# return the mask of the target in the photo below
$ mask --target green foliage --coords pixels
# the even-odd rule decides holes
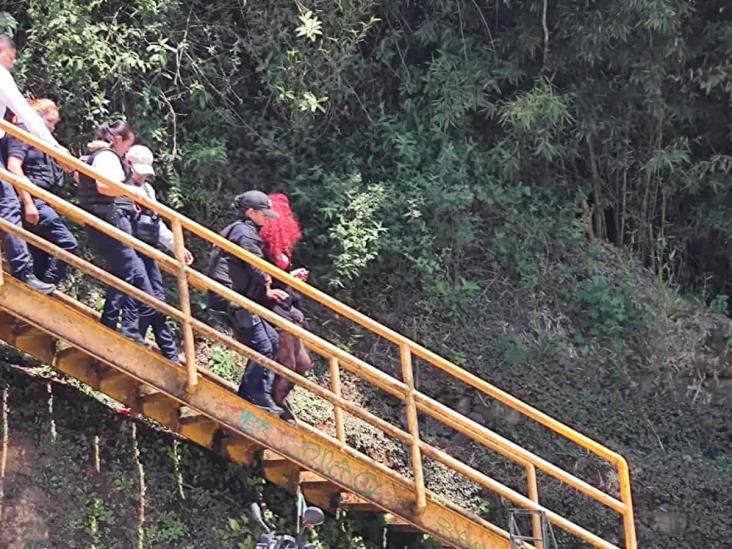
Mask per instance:
[[[562,129],[567,128],[572,121],[569,107],[566,103],[566,98],[557,95],[552,87],[546,81],[541,81],[533,89],[509,102],[503,107],[500,117],[501,123],[507,130],[515,145],[521,144],[533,151],[533,155],[541,159],[548,161],[559,159],[564,151],[560,149],[558,144]]]
[[[334,274],[328,283],[334,287],[343,287],[346,282],[354,280],[374,258],[378,256],[381,246],[382,235],[386,232],[379,215],[387,194],[382,184],[369,185],[363,188],[360,175],[354,174],[339,180],[335,186],[341,187],[331,202],[322,207],[322,213],[331,226],[327,236],[334,249],[332,261],[334,265]]]
[[[431,0],[419,6],[348,1],[277,4],[260,10],[244,4],[146,1],[89,3],[72,0],[39,3],[28,0],[11,6],[24,46],[19,71],[31,92],[59,97],[66,120],[61,136],[78,148],[99,118],[118,113],[130,118],[157,152],[168,200],[198,219],[218,226],[231,196],[243,186],[283,189],[293,195],[307,233],[308,251],[316,271],[336,289],[375,279],[397,292],[406,280],[425,290],[424,309],[460,310],[465,290],[481,284],[460,273],[477,262],[496,263],[527,288],[535,288],[567,250],[582,245],[581,202],[586,199],[596,212],[593,232],[635,249],[657,270],[694,280],[701,274],[683,268],[685,244],[719,230],[732,235],[724,200],[714,200],[710,191],[725,192],[729,167],[716,123],[729,95],[729,24],[727,11],[718,17],[712,6],[693,12],[680,1],[611,2],[592,7],[562,1],[550,9],[550,42],[546,61],[534,4],[523,2],[479,4],[462,0],[453,6]],[[696,44],[679,33],[685,28],[704,29],[710,41]]]
[[[524,342],[521,337],[515,334],[510,334],[501,340],[501,351],[503,360],[510,365],[514,365],[522,363],[528,358],[528,350]]]
[[[18,22],[16,18],[10,13],[6,11],[0,11],[0,34],[5,34],[10,36],[14,35],[16,31],[18,26]]]
[[[724,314],[728,311],[729,303],[728,305],[729,296],[722,294],[717,294],[713,299],[709,305],[710,309],[715,312]]]
[[[296,30],[296,35],[299,36],[305,37],[312,41],[316,41],[319,36],[322,36],[322,23],[318,18],[313,15],[312,11],[305,9],[299,6],[301,14],[299,17],[301,24]]]
[[[224,346],[218,345],[214,345],[211,350],[211,354],[206,367],[215,374],[223,378],[233,382],[238,382],[241,375],[241,366],[237,361],[238,355]]]
[[[691,289],[710,288],[708,295],[729,295],[732,230],[728,110],[732,95],[732,12],[724,1],[647,0],[592,2],[561,0],[548,3],[548,41],[545,45],[539,3],[523,0],[387,2],[349,0],[297,2],[162,1],[0,0],[0,25],[15,31],[23,48],[17,74],[29,93],[57,97],[63,108],[62,140],[79,152],[100,117],[123,114],[135,124],[142,141],[154,147],[159,164],[157,184],[169,202],[208,226],[221,229],[230,215],[229,198],[246,186],[289,193],[306,233],[297,258],[313,267],[314,281],[405,323],[427,313],[452,323],[459,333],[489,307],[509,309],[519,302],[572,315],[580,354],[595,344],[615,348],[639,338],[654,320],[632,277],[587,267],[595,251],[587,240],[605,240],[631,251],[641,263]],[[511,326],[499,342],[497,357],[518,368],[545,354],[559,360],[566,350],[550,329],[523,320],[522,332]],[[214,349],[209,366],[226,377],[237,377],[237,365],[223,349]],[[448,350],[468,367],[476,361],[469,353]]]
[[[187,537],[186,527],[182,521],[171,512],[167,512],[162,515],[158,521],[158,525],[147,530],[146,534],[147,540],[151,543],[175,543],[179,542]]]
[[[616,281],[602,275],[594,275],[571,288],[566,294],[572,311],[580,317],[584,334],[605,339],[617,339],[639,333],[648,326],[652,314],[649,306],[638,299],[638,295],[632,280],[620,276]]]
[[[216,537],[219,542],[228,546],[240,549],[248,549],[256,544],[256,539],[249,525],[250,521],[246,516],[243,515],[236,518],[229,517],[225,527],[217,527],[214,531]]]
[[[89,541],[94,545],[98,545],[101,541],[109,533],[105,530],[114,525],[116,520],[113,512],[105,506],[103,500],[98,497],[92,497],[87,503],[80,518],[71,521],[71,526],[83,530],[88,537]]]

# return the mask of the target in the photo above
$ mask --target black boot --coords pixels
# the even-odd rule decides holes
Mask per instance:
[[[56,285],[45,282],[39,279],[32,273],[28,273],[22,278],[23,282],[33,289],[45,295],[48,295],[52,293],[56,290]]]
[[[245,397],[248,401],[269,413],[278,416],[282,415],[284,411],[272,398],[268,393],[260,393],[249,397]]]

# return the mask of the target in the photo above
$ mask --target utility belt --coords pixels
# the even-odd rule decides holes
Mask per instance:
[[[95,204],[87,206],[85,209],[89,212],[118,228],[122,228],[119,221],[123,218],[133,220],[135,215],[135,209],[134,202],[128,199],[124,200],[115,200],[107,204]]]
[[[140,240],[151,245],[156,245],[159,243],[160,229],[160,217],[154,211],[144,208],[137,212],[133,221],[133,234]]]
[[[45,179],[34,179],[29,177],[29,179],[33,184],[42,189],[46,191],[51,192],[55,194],[59,193],[64,187],[63,183],[60,184],[56,183],[50,183]]]
[[[131,227],[131,233],[140,240],[150,245],[156,245],[159,243],[160,227],[160,218],[156,213],[144,208],[142,211],[137,210],[133,202],[121,201],[117,202],[116,200],[108,205],[95,205],[87,207],[89,212],[106,221],[116,227],[124,230],[128,233],[128,227]],[[124,224],[120,222],[123,219],[127,220]]]

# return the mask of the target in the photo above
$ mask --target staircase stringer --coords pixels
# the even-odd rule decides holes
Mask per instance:
[[[355,494],[452,546],[468,548],[505,549],[510,546],[508,533],[494,525],[451,505],[432,493],[427,494],[426,508],[419,514],[415,507],[416,496],[412,482],[354,450],[342,448],[338,441],[310,427],[290,424],[266,413],[240,398],[218,380],[202,375],[194,392],[186,393],[187,372],[185,368],[164,359],[157,353],[136,344],[103,326],[93,317],[66,301],[43,295],[7,276],[0,292],[0,307],[13,316],[86,353],[94,359],[144,384],[154,387],[177,401],[198,411],[224,427],[282,455],[294,463],[327,479],[347,491]]]

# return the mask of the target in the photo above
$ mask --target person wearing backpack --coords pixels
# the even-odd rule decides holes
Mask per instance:
[[[151,210],[141,207],[136,212],[133,223],[133,233],[137,238],[154,247],[160,246],[169,252],[173,251],[173,233],[159,216]],[[147,179],[154,176],[154,155],[148,147],[141,145],[133,145],[125,155],[125,161],[131,170],[128,182],[140,188],[146,199],[157,201],[154,188]],[[179,361],[178,347],[166,318],[162,313],[156,310],[153,315],[140,319],[140,334],[145,337],[149,328],[151,328],[162,355],[170,360]],[[166,302],[165,288],[160,268],[155,260],[143,254],[138,253],[143,263],[152,288],[153,294],[160,301]],[[107,294],[101,320],[105,325],[116,328],[119,318],[119,305],[122,293],[111,287]],[[188,266],[193,263],[193,255],[186,248],[185,253],[185,261]]]
[[[223,285],[257,303],[265,306],[288,299],[288,294],[283,290],[270,288],[270,278],[266,273],[233,255],[214,246],[209,261],[208,275]],[[259,233],[268,220],[277,216],[266,193],[256,190],[250,190],[235,197],[234,203],[241,216],[220,233],[233,243],[258,257],[264,257],[263,243]],[[228,303],[227,308],[230,321],[234,329],[237,340],[273,361],[277,355],[279,338],[275,329],[265,320],[253,313],[232,303]],[[249,360],[238,391],[239,395],[268,412],[278,416],[283,414],[283,409],[273,400],[272,395],[275,374],[255,361]]]
[[[27,177],[31,183],[47,191],[57,194],[64,188],[64,172],[62,167],[49,155],[11,136],[7,136],[8,150],[7,170],[21,177]],[[49,204],[25,191],[19,190],[19,195],[22,206],[25,228],[35,234],[69,252],[75,252],[78,246],[76,239],[66,224]],[[68,268],[66,264],[57,258],[29,244],[28,248],[33,259],[33,272],[38,279],[49,284],[57,285],[66,278]],[[30,102],[31,107],[39,114],[50,131],[54,131],[60,117],[60,108],[51,99],[37,99]]]

